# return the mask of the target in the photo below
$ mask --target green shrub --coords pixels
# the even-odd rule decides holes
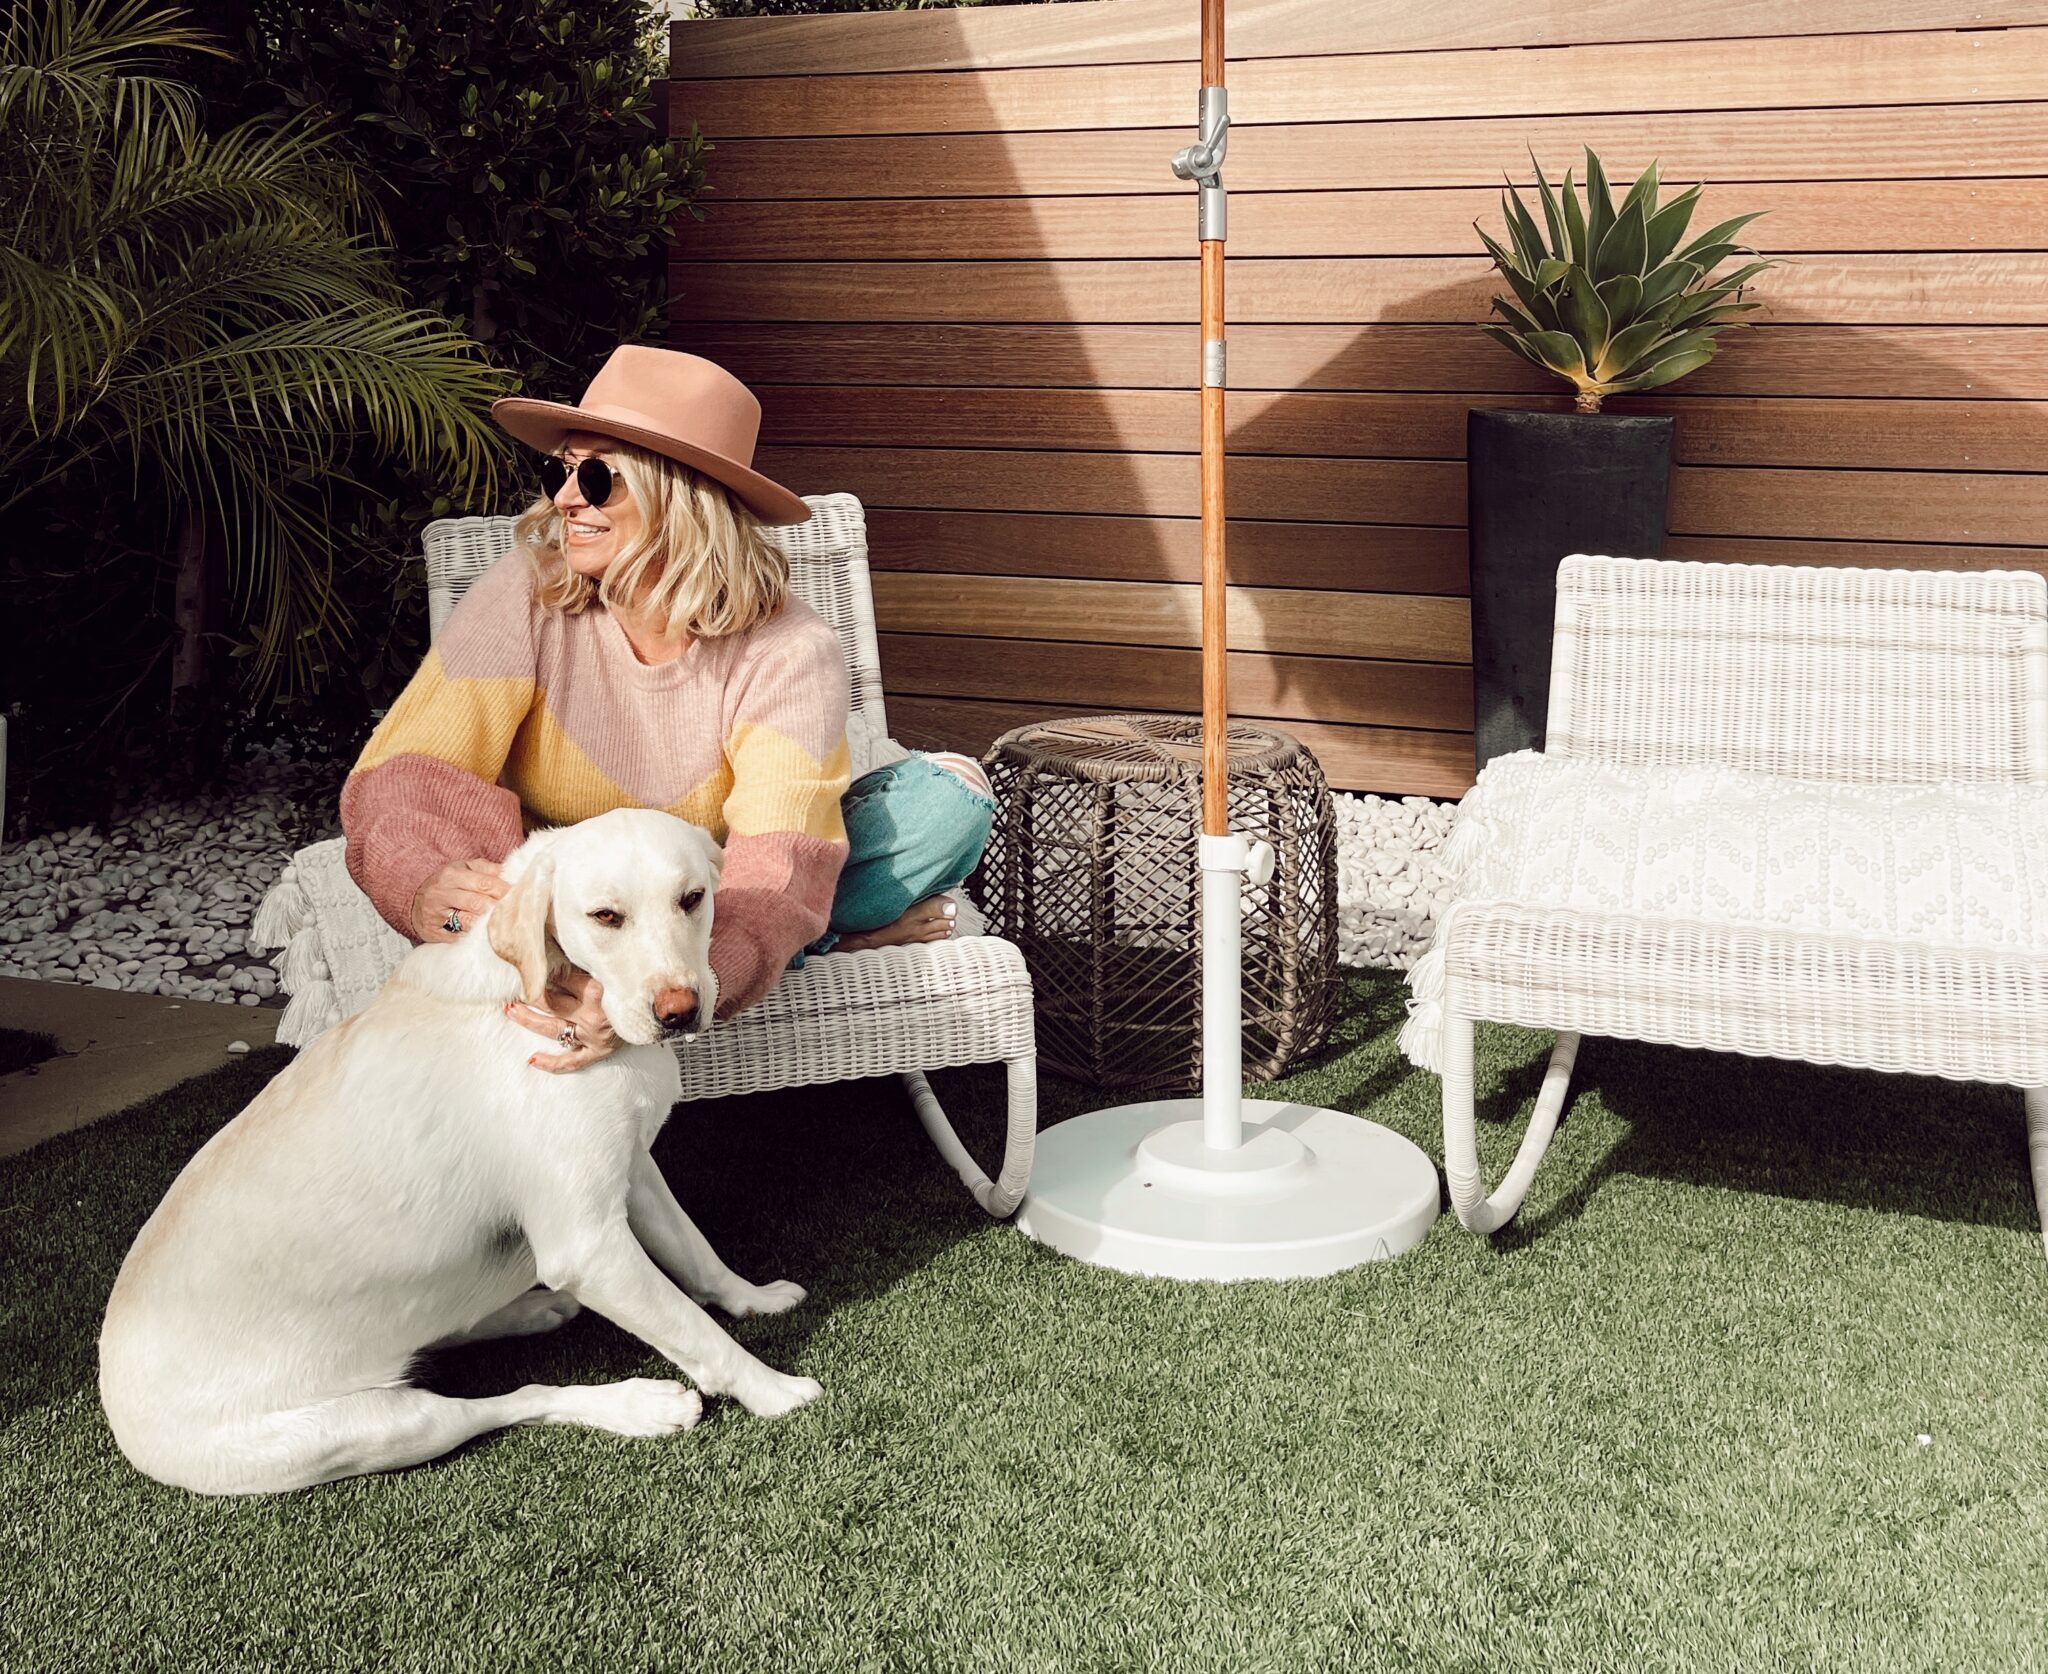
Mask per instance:
[[[246,692],[255,697],[304,693],[320,646],[348,635],[349,616],[332,589],[334,492],[359,456],[438,476],[465,493],[486,490],[506,452],[481,410],[507,383],[458,327],[408,304],[379,252],[377,209],[319,121],[261,116],[210,130],[179,65],[218,48],[151,0],[18,0],[0,19],[0,211],[12,234],[0,263],[0,514],[40,535],[7,543],[6,669],[26,712],[30,764],[49,765],[51,741],[78,727],[77,700],[113,676],[147,722],[218,705],[228,647],[247,655]],[[93,785],[107,761],[106,740],[65,782]]]
[[[210,88],[216,100],[315,112],[341,126],[353,160],[379,185],[399,277],[414,300],[463,322],[531,396],[574,399],[610,349],[620,342],[665,340],[666,265],[674,221],[695,211],[706,148],[697,136],[664,139],[667,30],[664,11],[645,0],[223,0],[213,9],[239,45],[242,89]]]
[[[702,185],[702,142],[662,137],[667,20],[644,0],[306,0],[214,0],[205,13],[233,53],[216,61],[167,42],[152,68],[169,92],[210,140],[245,124],[331,134],[329,167],[359,183],[364,224],[386,248],[392,303],[425,312],[436,330],[469,337],[501,388],[572,399],[617,342],[663,340],[670,235]],[[448,512],[508,510],[524,493],[523,471],[492,485],[417,454],[409,459],[365,435],[319,466],[302,460],[284,478],[286,492],[317,510],[300,524],[304,562],[288,573],[282,681],[263,650],[268,614],[249,615],[245,594],[210,607],[204,688],[167,703],[179,630],[175,593],[179,503],[168,487],[71,462],[15,510],[29,537],[0,545],[0,702],[12,719],[11,823],[62,824],[96,816],[143,781],[205,775],[252,739],[281,738],[301,750],[347,758],[424,651],[425,622],[414,560],[423,521]],[[50,0],[0,0],[17,21],[43,16]],[[113,16],[146,13],[141,3],[70,3]],[[466,422],[481,424],[487,388],[465,394]],[[249,561],[243,542],[222,540],[229,572]],[[0,386],[0,429],[11,419],[8,388]]]

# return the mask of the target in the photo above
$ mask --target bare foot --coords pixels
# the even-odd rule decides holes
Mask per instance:
[[[833,951],[857,951],[888,946],[943,941],[953,934],[958,905],[943,895],[937,895],[915,904],[895,921],[875,930],[841,935],[834,945]]]

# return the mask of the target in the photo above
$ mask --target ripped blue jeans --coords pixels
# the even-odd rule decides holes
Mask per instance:
[[[978,864],[990,833],[996,805],[967,778],[922,752],[869,772],[852,783],[841,800],[850,851],[838,883],[827,933],[804,952],[827,952],[841,935],[878,929],[895,921],[916,902],[960,885]]]

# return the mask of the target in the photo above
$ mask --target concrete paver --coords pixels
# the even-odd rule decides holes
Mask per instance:
[[[228,1044],[242,1039],[254,1050],[272,1043],[282,1008],[234,1006],[23,979],[0,978],[0,1027],[45,1032],[56,1038],[62,1055],[0,1079],[0,1157],[16,1154],[54,1135],[81,1127],[229,1061]]]

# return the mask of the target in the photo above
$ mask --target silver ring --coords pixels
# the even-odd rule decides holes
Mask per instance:
[[[463,927],[457,911],[451,908],[450,912],[443,925],[444,930],[451,934],[461,934]]]
[[[565,1049],[573,1049],[577,1044],[577,1038],[573,1025],[565,1025],[558,1036],[558,1044]]]

